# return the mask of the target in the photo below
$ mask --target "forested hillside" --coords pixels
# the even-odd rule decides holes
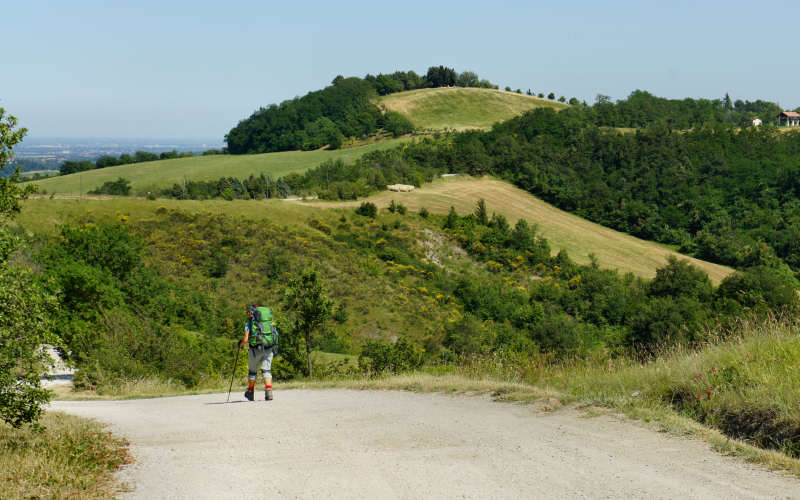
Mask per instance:
[[[368,75],[364,78],[337,76],[330,86],[294,99],[259,109],[248,118],[239,122],[226,136],[227,148],[231,154],[258,153],[293,150],[313,150],[326,145],[333,149],[339,148],[346,137],[363,137],[382,128],[396,136],[413,131],[413,126],[405,116],[395,112],[383,113],[374,101],[375,96],[416,89],[448,86],[479,87],[494,87],[489,82],[479,79],[477,74],[468,71],[459,74],[452,68],[439,66],[430,68],[425,76],[420,76],[412,71],[388,74]]]
[[[703,259],[740,268],[763,265],[778,269],[800,270],[800,133],[783,133],[771,126],[745,129],[719,123],[698,127],[688,131],[676,131],[659,124],[627,134],[595,126],[578,113],[538,109],[494,127],[490,132],[471,131],[413,143],[394,150],[371,153],[349,165],[332,163],[283,179],[296,191],[315,191],[328,198],[350,198],[383,188],[389,182],[403,182],[417,185],[445,172],[496,175],[563,209],[615,229],[646,239],[674,245],[682,252]]]

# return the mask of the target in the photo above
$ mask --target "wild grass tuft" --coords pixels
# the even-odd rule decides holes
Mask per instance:
[[[114,481],[112,473],[131,460],[127,450],[128,443],[114,436],[99,423],[60,413],[48,412],[38,425],[16,429],[0,423],[0,498],[7,499],[60,498],[115,498],[120,491],[119,485]]]

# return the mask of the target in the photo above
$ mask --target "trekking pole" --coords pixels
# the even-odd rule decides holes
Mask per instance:
[[[241,347],[240,343],[237,348],[237,352],[236,353],[234,366],[232,374],[230,383],[229,390],[226,403],[229,403],[231,390],[232,390],[232,384],[234,379],[235,373],[238,363],[238,359],[241,348]]]

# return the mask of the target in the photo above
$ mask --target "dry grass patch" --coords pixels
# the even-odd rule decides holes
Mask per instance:
[[[0,498],[7,499],[62,498],[115,498],[123,488],[114,479],[113,472],[130,461],[127,442],[113,436],[99,423],[60,413],[48,412],[40,422],[42,428],[30,427],[15,429],[0,423]]]

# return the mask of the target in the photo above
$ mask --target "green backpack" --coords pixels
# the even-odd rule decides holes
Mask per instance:
[[[262,346],[266,348],[272,347],[277,344],[277,331],[273,325],[273,319],[271,309],[267,307],[258,307],[253,310],[253,316],[251,322],[251,330],[249,340],[249,347],[255,347]]]

